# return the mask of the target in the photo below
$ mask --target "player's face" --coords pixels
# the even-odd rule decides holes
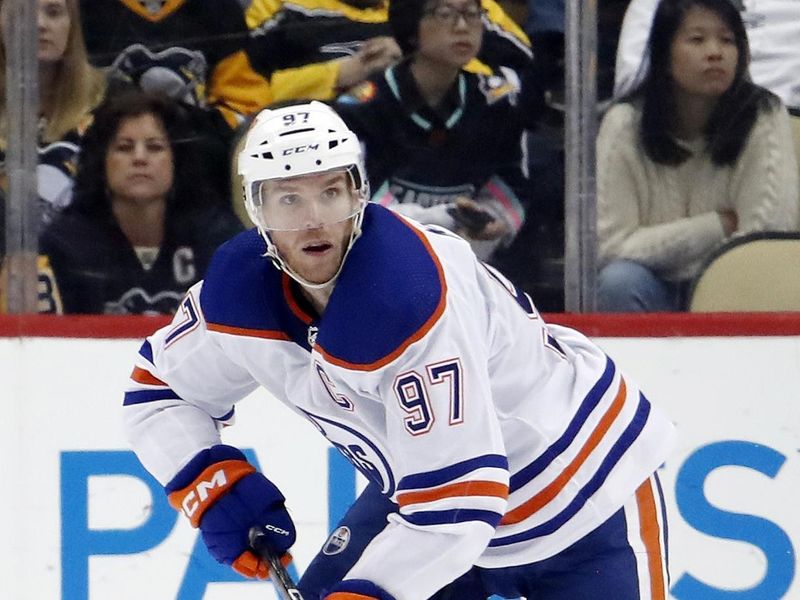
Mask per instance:
[[[261,219],[280,255],[291,269],[311,283],[323,283],[332,279],[338,271],[349,243],[353,225],[353,216],[360,210],[361,201],[352,188],[350,177],[345,171],[328,172],[265,182],[261,182]]]
[[[112,139],[106,154],[105,165],[108,188],[113,199],[142,204],[165,200],[173,184],[174,170],[173,155],[167,134],[160,120],[150,113],[123,118],[116,133]]]
[[[694,6],[688,9],[671,45],[671,74],[678,93],[712,99],[719,98],[731,85],[735,77],[738,58],[738,50],[734,33],[716,13],[702,6]]]
[[[71,25],[71,21],[65,0],[40,0],[38,14],[38,59],[43,62],[58,62],[63,58],[67,47]]]
[[[482,36],[482,8],[476,0],[435,0],[426,6],[419,26],[417,60],[427,61],[459,69],[476,56],[480,48]]]

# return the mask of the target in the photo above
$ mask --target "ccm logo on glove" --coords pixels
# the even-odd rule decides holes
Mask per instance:
[[[174,492],[169,495],[170,504],[177,510],[184,513],[191,523],[193,527],[197,527],[204,512],[210,506],[235,483],[247,475],[255,472],[255,468],[247,462],[240,460],[227,460],[212,465],[205,469],[191,485],[186,488]]]
[[[284,561],[292,560],[287,550],[294,544],[296,535],[292,520],[284,505],[285,499],[277,487],[251,465],[239,449],[225,445],[217,445],[201,451],[166,485],[166,492],[173,507],[187,516],[194,527],[199,527],[202,538],[212,557],[247,577],[267,578],[268,564],[251,551],[249,531],[255,526],[263,531],[266,545]]]

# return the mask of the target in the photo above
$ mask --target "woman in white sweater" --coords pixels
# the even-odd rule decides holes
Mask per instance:
[[[683,310],[689,285],[708,255],[729,237],[754,231],[797,229],[800,224],[800,189],[789,116],[778,97],[750,81],[748,43],[741,16],[729,0],[661,0],[655,16],[648,45],[650,70],[638,88],[611,107],[603,119],[598,138],[598,227],[600,270],[598,278],[598,310],[613,312],[668,311]]]

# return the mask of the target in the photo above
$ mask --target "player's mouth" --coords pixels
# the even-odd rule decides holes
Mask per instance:
[[[304,253],[305,253],[317,256],[325,253],[329,250],[333,248],[332,244],[328,242],[315,242],[304,245],[302,249]]]

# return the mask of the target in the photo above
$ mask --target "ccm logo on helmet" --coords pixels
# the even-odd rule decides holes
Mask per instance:
[[[216,487],[223,487],[228,483],[223,469],[219,469],[212,476],[210,480],[206,481],[201,481],[196,485],[194,490],[190,492],[186,495],[181,503],[181,507],[185,515],[190,519],[197,510],[208,498],[210,490]]]
[[[288,148],[283,151],[283,156],[291,155],[296,154],[317,150],[319,149],[319,144],[310,144],[308,145],[304,145],[292,148]]]

